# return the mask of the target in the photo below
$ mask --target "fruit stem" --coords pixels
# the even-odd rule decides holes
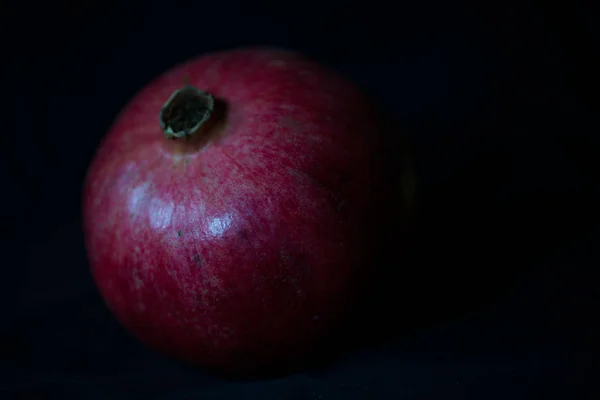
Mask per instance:
[[[169,139],[178,139],[192,136],[195,133],[208,121],[213,113],[215,101],[213,96],[210,93],[202,91],[188,84],[182,88],[175,90],[160,110],[159,121],[165,137]]]

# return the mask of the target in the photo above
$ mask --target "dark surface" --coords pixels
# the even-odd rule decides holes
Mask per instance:
[[[429,1],[397,6],[378,1],[352,5],[346,2],[199,2],[99,2],[26,4],[14,2],[3,16],[3,115],[1,172],[2,257],[0,275],[0,398],[187,399],[320,399],[581,398],[591,393],[584,383],[590,381],[592,325],[597,314],[591,304],[597,289],[591,271],[598,268],[596,224],[589,211],[599,203],[591,194],[594,127],[584,124],[584,105],[575,96],[575,86],[585,83],[583,66],[597,47],[579,53],[574,45],[585,46],[586,29],[592,26],[588,12],[508,4],[473,6]],[[369,311],[372,318],[356,330],[363,343],[333,361],[275,379],[231,382],[165,359],[140,345],[121,328],[104,306],[89,276],[80,225],[80,191],[85,173],[98,142],[121,107],[144,84],[170,66],[203,52],[241,46],[267,44],[297,49],[343,73],[373,95],[405,129],[413,146],[420,187],[420,214],[413,237],[414,246],[405,260],[390,260],[389,275]],[[407,329],[391,328],[400,320]]]

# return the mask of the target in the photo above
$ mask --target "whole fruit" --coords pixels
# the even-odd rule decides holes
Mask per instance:
[[[111,311],[134,335],[153,348],[181,360],[225,371],[286,365],[301,358],[343,322],[361,297],[377,254],[378,234],[385,215],[385,188],[379,138],[380,126],[366,98],[352,85],[325,68],[292,52],[267,49],[243,49],[202,56],[173,68],[143,88],[119,115],[99,148],[88,173],[84,190],[84,229],[93,278]]]

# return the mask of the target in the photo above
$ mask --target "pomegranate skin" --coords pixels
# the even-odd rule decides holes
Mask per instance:
[[[385,216],[378,124],[366,98],[351,84],[325,68],[291,51],[251,48],[204,55],[169,70],[141,90],[122,111],[100,145],[86,177],[83,198],[85,240],[93,276],[100,293],[119,321],[148,346],[179,360],[225,371],[286,365],[307,355],[324,337],[337,329],[361,298],[363,283],[369,281],[378,230]],[[157,116],[172,93],[187,84],[212,94],[222,109],[210,126],[189,138],[170,140],[164,136]]]

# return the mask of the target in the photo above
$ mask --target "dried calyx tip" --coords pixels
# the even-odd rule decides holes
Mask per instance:
[[[165,103],[160,112],[159,121],[165,137],[173,139],[188,137],[197,132],[204,123],[210,119],[214,109],[214,99],[211,94],[200,90],[190,85],[186,86],[174,92]]]

